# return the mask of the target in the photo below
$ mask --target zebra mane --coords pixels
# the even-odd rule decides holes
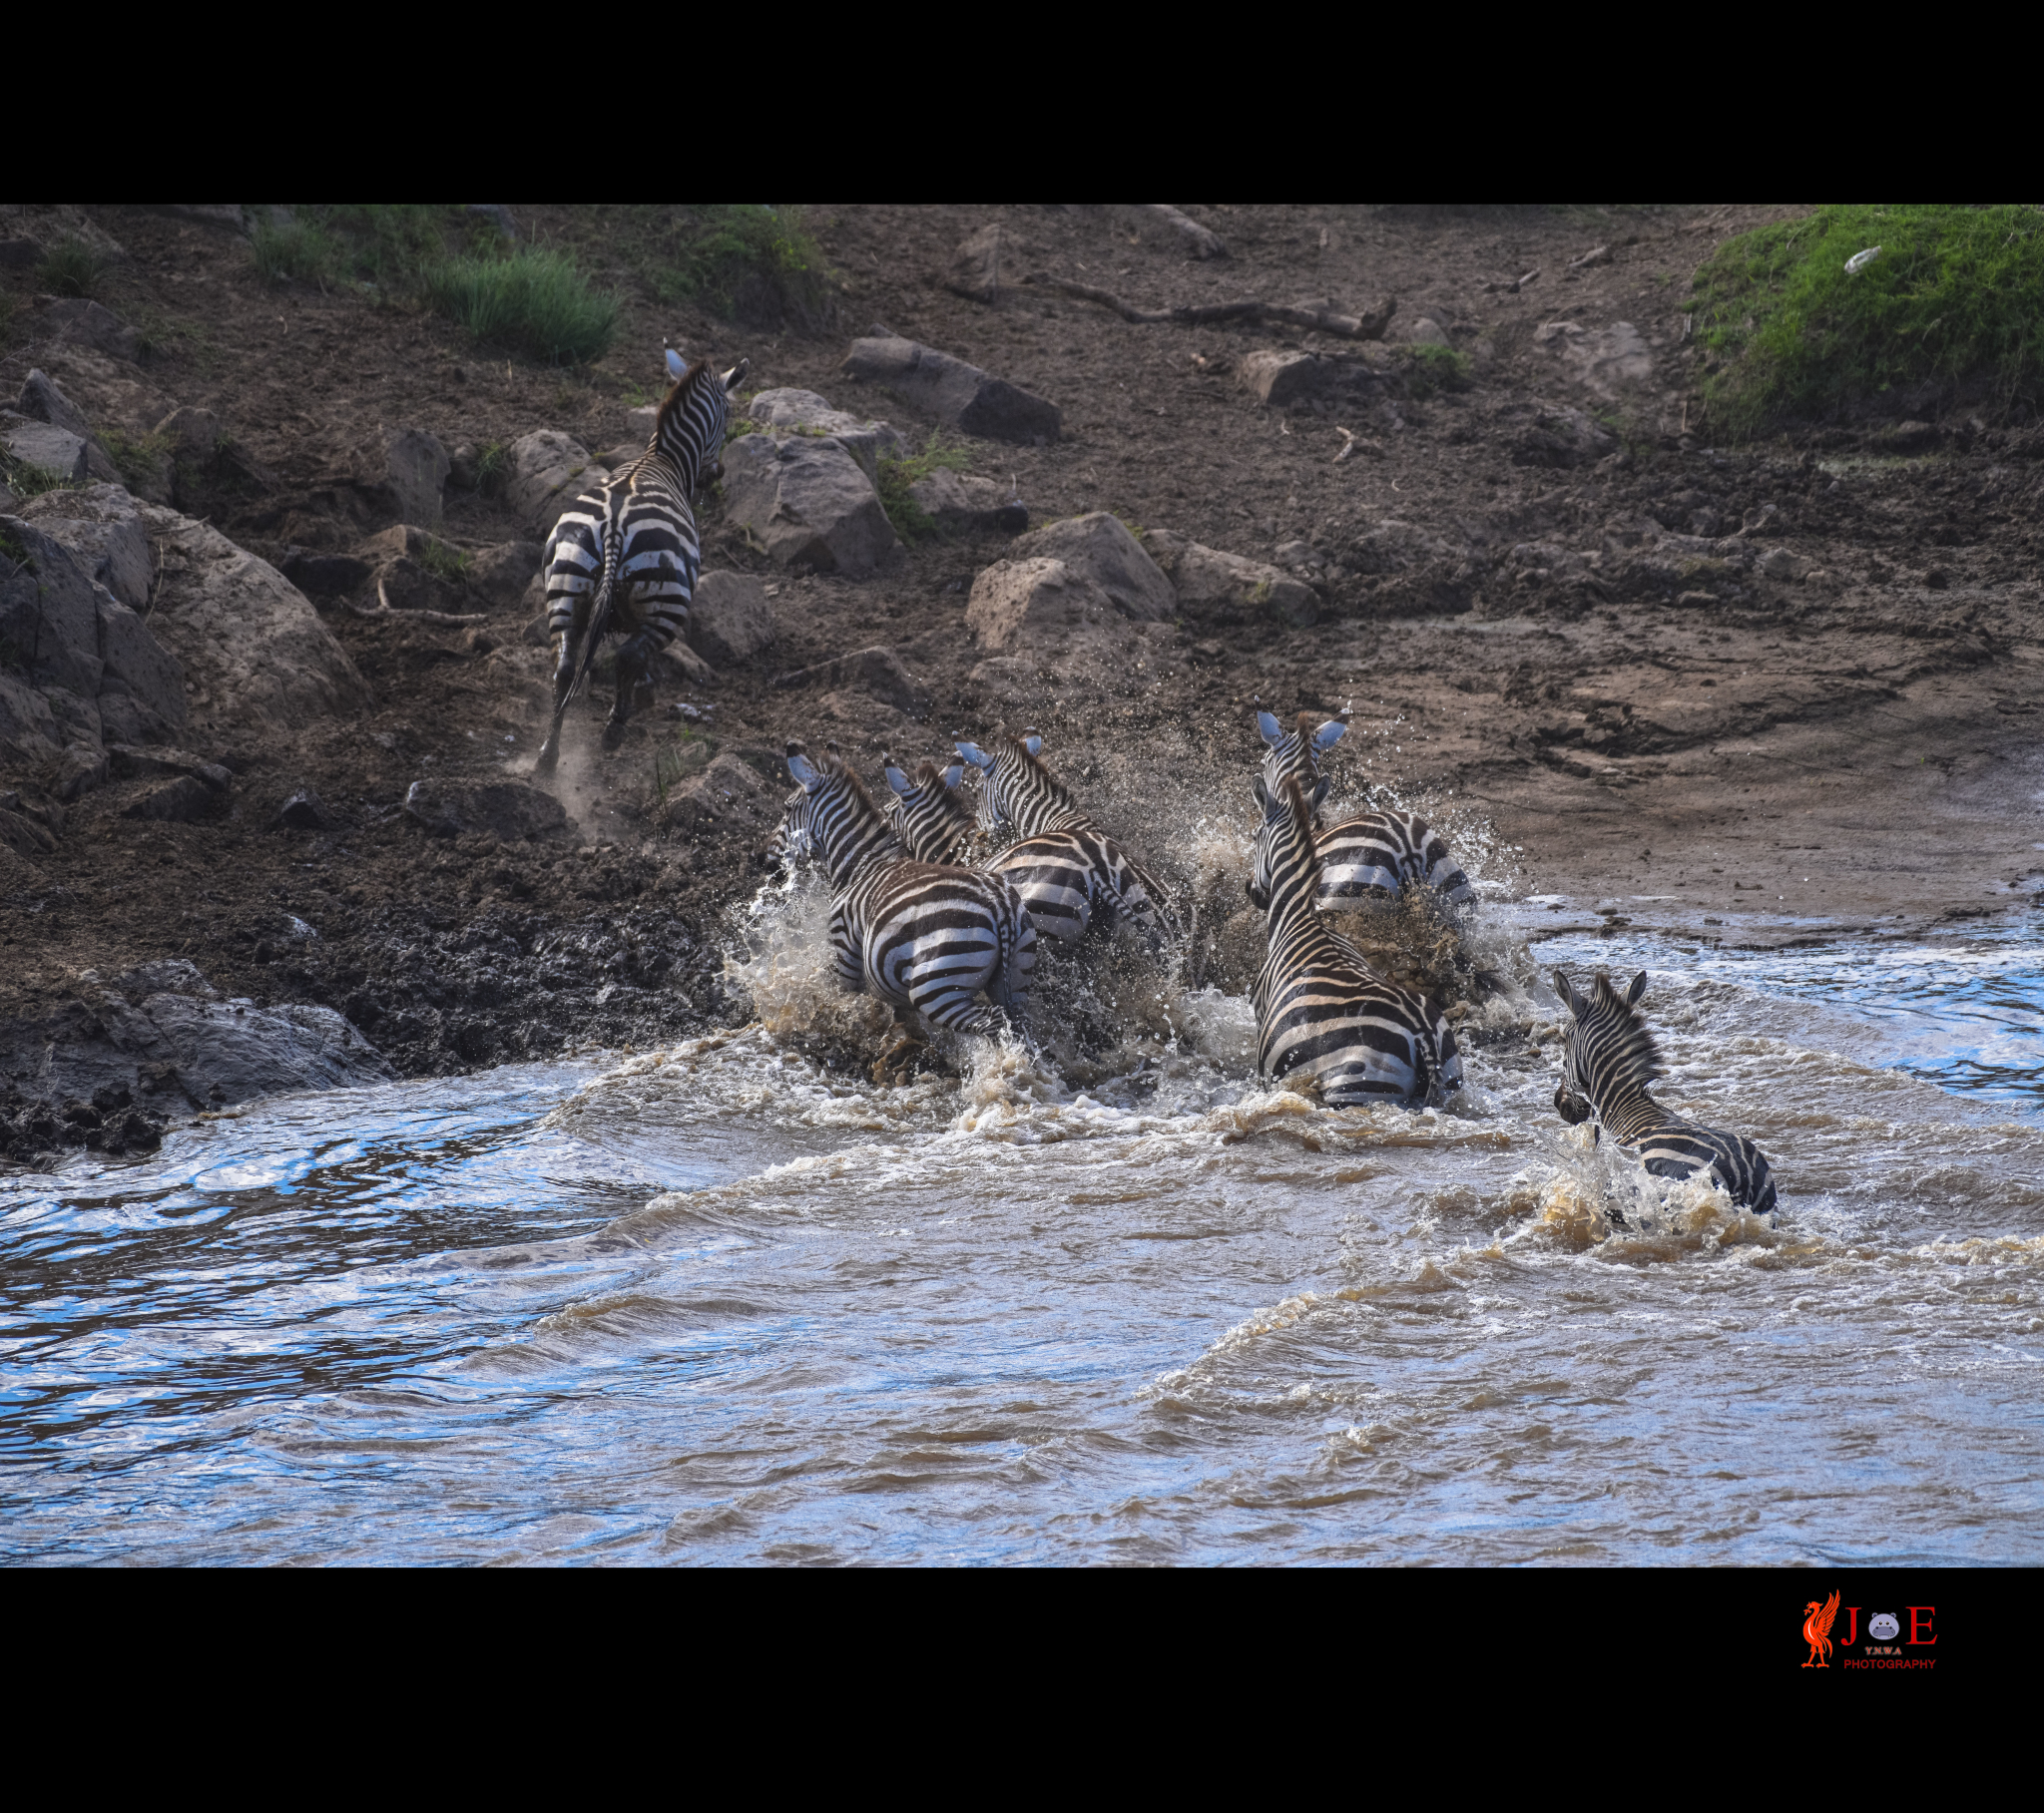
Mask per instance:
[[[1044,763],[1039,756],[1033,754],[1021,738],[1003,733],[1003,739],[1018,761],[1026,766],[1063,807],[1076,809],[1076,804],[1069,789]]]
[[[656,446],[672,412],[683,406],[686,400],[712,371],[711,356],[706,352],[687,367],[675,382],[662,402],[657,413],[653,440]]]
[[[946,803],[952,815],[970,822],[974,816],[971,810],[960,800],[956,789],[945,780],[945,767],[927,756],[920,763],[915,775],[917,788],[935,788],[929,796]]]
[[[1612,1067],[1615,1081],[1641,1088],[1667,1074],[1657,1043],[1637,1007],[1629,1006],[1604,970],[1598,970],[1593,981],[1588,1011],[1582,1018],[1586,1025],[1594,1021],[1603,1037],[1600,1042],[1601,1054]]]
[[[809,757],[813,765],[827,777],[841,777],[854,801],[872,818],[884,824],[886,817],[874,800],[858,772],[837,753],[834,747],[827,747],[822,753]]]

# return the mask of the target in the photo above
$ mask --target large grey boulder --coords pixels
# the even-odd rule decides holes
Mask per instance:
[[[134,361],[139,355],[139,333],[97,301],[71,298],[52,301],[43,311],[39,325],[48,338],[69,340],[121,360]]]
[[[103,447],[98,443],[84,414],[74,405],[48,373],[37,367],[30,371],[15,405],[18,415],[75,435],[86,442],[86,468],[90,478],[107,483],[120,483],[121,473]]]
[[[9,412],[0,419],[0,446],[11,459],[34,468],[65,485],[84,484],[90,475],[87,439],[62,427],[35,421]]]
[[[18,674],[32,687],[48,696],[55,690],[86,701],[97,695],[104,665],[99,652],[99,605],[92,579],[60,542],[39,525],[20,516],[0,520],[0,527],[21,558],[0,550],[0,646],[6,646]],[[61,706],[54,700],[50,708],[63,716]]]
[[[1017,535],[1028,528],[1028,509],[1005,486],[995,481],[938,467],[910,486],[908,496],[942,534],[956,534],[992,530]]]
[[[709,661],[721,667],[744,662],[773,642],[777,629],[772,604],[762,581],[750,575],[720,569],[700,575],[691,606],[687,634],[689,643]]]
[[[855,340],[842,368],[851,376],[886,387],[905,401],[964,433],[1025,444],[1046,444],[1059,438],[1062,416],[1055,405],[951,355],[893,334]]]
[[[18,513],[60,543],[99,585],[104,586],[119,602],[138,612],[147,608],[154,571],[154,555],[134,497],[121,485],[103,484],[84,489],[47,492],[23,505]]]
[[[701,832],[725,825],[750,831],[764,828],[779,814],[780,801],[747,762],[729,749],[716,757],[703,772],[668,790],[662,808],[669,821],[681,829]]]
[[[467,831],[483,831],[507,843],[548,836],[567,830],[565,808],[551,795],[520,782],[429,779],[412,783],[403,808],[434,835],[452,836]]]
[[[149,619],[149,630],[182,667],[191,715],[205,725],[296,729],[309,720],[356,710],[370,702],[371,690],[306,597],[270,564],[241,548],[210,526],[164,506],[141,504],[136,513],[164,563]]]
[[[449,454],[437,436],[409,427],[382,429],[354,450],[349,478],[367,506],[379,514],[395,515],[400,523],[430,529],[439,526],[443,512],[444,490],[450,468]]]
[[[1096,583],[1055,557],[1016,558],[996,563],[977,575],[968,600],[965,620],[981,650],[1001,653],[1025,644],[1038,648],[1069,644],[1124,618],[1113,599]]]
[[[1264,349],[1245,354],[1238,367],[1238,381],[1265,403],[1279,407],[1321,395],[1332,387],[1336,373],[1335,363],[1302,351]]]
[[[722,494],[727,519],[748,526],[775,562],[784,567],[798,562],[851,578],[867,577],[892,560],[902,548],[868,475],[849,450],[832,437],[752,435],[740,438],[725,448]]]
[[[1122,615],[1136,621],[1168,621],[1176,615],[1178,602],[1173,585],[1123,522],[1108,512],[1096,512],[1054,522],[1017,538],[1008,552],[1011,562],[1052,558],[1100,588]]]
[[[1186,614],[1200,620],[1272,622],[1304,628],[1317,621],[1319,598],[1312,588],[1279,568],[1205,546],[1166,531],[1149,531],[1143,543],[1167,575]]]
[[[564,512],[584,490],[607,476],[581,444],[562,431],[542,428],[520,438],[509,447],[510,473],[505,492],[510,503],[545,539]]]
[[[819,394],[801,389],[783,388],[761,392],[749,405],[750,420],[766,429],[833,438],[851,454],[871,478],[877,479],[877,460],[882,457],[904,457],[909,449],[900,434],[887,422],[862,418],[831,406]]]

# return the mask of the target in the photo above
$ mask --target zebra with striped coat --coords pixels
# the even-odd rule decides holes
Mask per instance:
[[[1654,1101],[1647,1085],[1666,1074],[1655,1040],[1636,1009],[1647,987],[1647,973],[1639,973],[1622,997],[1604,972],[1598,972],[1588,994],[1578,991],[1564,972],[1556,969],[1552,979],[1571,1016],[1565,1042],[1564,1079],[1554,1095],[1556,1111],[1573,1126],[1594,1115],[1624,1150],[1640,1156],[1650,1174],[1681,1180],[1707,1168],[1739,1204],[1760,1216],[1775,1212],[1778,1193],[1767,1158],[1750,1138],[1689,1121]]]
[[[1352,910],[1368,899],[1398,895],[1416,885],[1425,885],[1456,906],[1473,902],[1474,892],[1443,840],[1416,814],[1400,810],[1361,813],[1320,829],[1321,807],[1332,783],[1320,774],[1320,761],[1348,727],[1338,718],[1312,726],[1310,712],[1299,712],[1294,728],[1286,732],[1273,712],[1258,711],[1259,729],[1267,746],[1261,770],[1267,787],[1275,791],[1285,774],[1296,775],[1310,805],[1322,867],[1320,908],[1333,911]]]
[[[691,502],[699,483],[722,476],[719,458],[728,426],[731,399],[750,367],[746,360],[719,376],[705,357],[687,366],[671,347],[666,358],[675,381],[660,406],[645,454],[619,469],[607,482],[581,495],[558,520],[544,552],[549,633],[556,650],[553,719],[535,770],[549,773],[557,763],[565,707],[591,672],[605,637],[627,636],[617,660],[616,697],[602,736],[606,748],[618,745],[648,665],[685,629],[701,566],[701,552]]]
[[[1316,1078],[1323,1101],[1336,1108],[1391,1102],[1407,1106],[1440,1106],[1463,1079],[1453,1028],[1425,997],[1376,977],[1349,943],[1325,927],[1316,904],[1323,883],[1307,799],[1296,776],[1287,773],[1274,790],[1259,776],[1253,784],[1262,812],[1250,898],[1268,914],[1269,950],[1252,994],[1258,1023],[1260,1075],[1274,1080],[1299,1073]]]
[[[1021,894],[1038,931],[1066,942],[1077,942],[1094,925],[1110,928],[1124,916],[1144,932],[1156,951],[1168,930],[1159,883],[1075,805],[1068,790],[1039,759],[1042,738],[1027,732],[1022,738],[996,737],[991,753],[968,741],[955,742],[957,753],[981,771],[979,826],[990,833],[1012,824],[1021,837],[990,860],[989,869],[1011,881]]]
[[[919,1013],[938,1026],[977,1034],[998,1031],[1004,1010],[1020,1015],[1035,960],[1036,934],[1018,894],[1000,878],[962,867],[916,861],[908,855],[855,772],[831,751],[811,760],[797,741],[787,744],[787,766],[803,793],[803,834],[825,869],[834,897],[829,929],[835,976],[848,991],[866,990],[895,1009]]]
[[[891,755],[882,753],[883,770],[893,796],[887,809],[900,837],[916,860],[947,863],[961,862],[978,827],[975,812],[958,795],[964,767],[963,757],[942,768],[925,758],[913,781]]]

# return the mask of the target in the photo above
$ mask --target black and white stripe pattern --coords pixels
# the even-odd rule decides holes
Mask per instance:
[[[999,1030],[1003,1008],[1019,1014],[1034,965],[1036,934],[1018,894],[999,877],[960,867],[911,859],[856,774],[831,752],[810,760],[798,742],[786,745],[789,770],[805,794],[805,835],[827,872],[834,898],[829,930],[835,976],[849,990],[865,989],[898,1010],[917,1011],[937,1026],[982,1033]]]
[[[556,649],[554,720],[537,762],[538,772],[551,770],[558,758],[561,720],[568,702],[594,665],[602,640],[616,634],[628,638],[617,659],[617,695],[603,733],[606,747],[618,744],[647,665],[685,629],[702,561],[691,501],[700,482],[718,475],[732,396],[748,371],[747,360],[719,376],[704,358],[682,370],[678,354],[666,355],[677,379],[662,402],[646,452],[580,498],[559,518],[545,550],[549,635]]]
[[[1330,931],[1319,917],[1320,868],[1310,821],[1310,806],[1296,776],[1287,773],[1275,792],[1259,776],[1254,787],[1264,817],[1258,833],[1251,899],[1268,914],[1269,951],[1252,995],[1259,1025],[1259,1074],[1274,1080],[1300,1073],[1316,1078],[1323,1101],[1336,1108],[1381,1103],[1438,1106],[1462,1081],[1454,1030],[1422,996],[1374,977],[1353,947]]]
[[[958,791],[964,768],[962,757],[943,769],[926,758],[913,781],[890,754],[883,754],[883,770],[892,795],[888,813],[909,853],[918,860],[942,863],[963,863],[977,827],[974,810],[963,801]]]
[[[1556,970],[1553,983],[1571,1014],[1564,1055],[1564,1081],[1555,1094],[1555,1105],[1564,1120],[1577,1125],[1593,1114],[1624,1149],[1641,1157],[1649,1173],[1680,1180],[1708,1167],[1740,1206],[1765,1216],[1777,1208],[1777,1191],[1768,1161],[1755,1143],[1745,1136],[1694,1123],[1654,1102],[1646,1086],[1666,1074],[1655,1043],[1637,1008],[1647,986],[1647,973],[1639,972],[1622,998],[1601,970],[1587,995],[1577,990],[1563,971]]]
[[[1038,759],[1042,739],[1027,732],[1023,738],[995,737],[992,752],[964,740],[954,744],[959,754],[981,771],[980,825],[990,831],[1010,825],[1022,836],[989,861],[990,870],[1007,878],[1019,890],[1039,932],[1069,942],[1083,937],[1092,925],[1109,929],[1124,916],[1146,934],[1155,950],[1168,930],[1162,890],[1151,876],[1074,804],[1068,791]]]
[[[1473,890],[1442,839],[1417,815],[1400,809],[1357,814],[1315,831],[1323,871],[1319,904],[1323,910],[1348,910],[1376,897],[1395,896],[1416,885],[1424,885],[1449,902],[1460,905],[1474,901]],[[1298,778],[1318,828],[1322,804],[1332,783],[1319,772],[1320,760],[1345,731],[1346,724],[1335,718],[1313,727],[1310,713],[1300,712],[1293,728],[1286,732],[1273,712],[1259,711],[1259,728],[1267,746],[1261,774],[1274,792],[1287,773]]]

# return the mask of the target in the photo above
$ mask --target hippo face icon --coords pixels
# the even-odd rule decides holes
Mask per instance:
[[[1893,1614],[1885,1612],[1877,1612],[1869,1619],[1867,1627],[1869,1636],[1881,1641],[1886,1641],[1895,1637],[1899,1631],[1899,1622]]]

